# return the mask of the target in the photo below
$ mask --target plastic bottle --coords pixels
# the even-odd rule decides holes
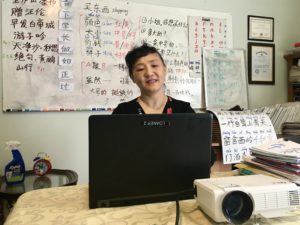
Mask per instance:
[[[6,142],[7,147],[11,149],[12,154],[13,158],[11,162],[8,163],[5,167],[5,180],[7,184],[11,184],[20,183],[24,181],[25,175],[25,164],[21,154],[17,147],[19,147],[21,143],[17,141],[8,141],[10,142]]]

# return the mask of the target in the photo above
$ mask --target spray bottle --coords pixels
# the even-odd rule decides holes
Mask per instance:
[[[8,163],[5,167],[5,180],[7,184],[11,184],[20,183],[24,181],[25,175],[25,165],[21,154],[17,147],[19,147],[21,143],[17,141],[8,141],[7,143],[6,141],[7,148],[11,149],[12,154],[13,158],[11,162]]]

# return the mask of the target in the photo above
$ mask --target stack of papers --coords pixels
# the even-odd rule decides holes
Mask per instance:
[[[264,144],[256,146],[250,148],[251,156],[246,156],[243,158],[244,162],[264,169],[268,171],[289,179],[293,182],[300,184],[300,144],[287,140],[281,139],[276,140],[268,142]]]

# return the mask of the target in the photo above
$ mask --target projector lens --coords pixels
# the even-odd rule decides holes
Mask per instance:
[[[223,200],[222,204],[222,208],[223,214],[228,221],[233,224],[241,224],[247,221],[251,216],[254,208],[252,199],[249,195],[244,192],[240,191],[234,191],[227,193]]]

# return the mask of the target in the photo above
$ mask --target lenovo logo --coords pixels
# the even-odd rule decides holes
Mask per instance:
[[[170,122],[168,121],[154,121],[150,120],[152,121],[143,121],[142,124],[144,126],[170,126]]]

